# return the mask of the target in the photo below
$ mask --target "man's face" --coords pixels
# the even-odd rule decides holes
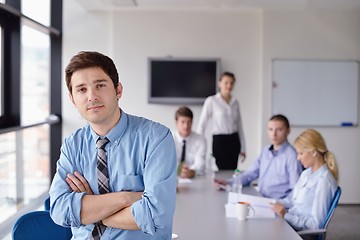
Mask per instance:
[[[288,134],[290,133],[290,129],[286,127],[285,123],[283,121],[275,120],[271,120],[268,124],[268,136],[271,143],[275,148],[278,147],[284,143],[287,139]]]
[[[177,120],[176,121],[176,126],[177,130],[182,137],[184,138],[190,135],[192,127],[192,119],[189,117],[183,116],[179,116]]]
[[[69,95],[71,99],[81,116],[91,124],[99,125],[112,123],[119,107],[118,104],[118,100],[121,96],[122,92],[122,88],[121,84],[115,89],[111,79],[101,68],[95,67],[81,69],[73,73],[71,80],[72,88],[72,94]]]

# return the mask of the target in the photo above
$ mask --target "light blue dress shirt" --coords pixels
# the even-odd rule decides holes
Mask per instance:
[[[131,211],[138,226],[142,230],[125,230],[107,227],[101,239],[171,239],[173,218],[175,209],[177,177],[176,172],[176,155],[174,141],[170,130],[162,125],[143,118],[129,115],[122,111],[121,118],[117,124],[106,136],[110,141],[106,146],[110,192],[129,191],[144,191],[142,198],[131,206]],[[72,227],[73,239],[89,239],[95,224],[82,225],[80,221],[81,198],[85,193],[71,192],[65,180],[66,174],[78,171],[86,178],[94,194],[99,194],[97,183],[97,154],[96,141],[99,136],[88,125],[75,132],[64,140],[61,150],[60,158],[57,163],[57,170],[50,188],[51,207],[50,212],[52,219],[59,225]]]
[[[324,222],[338,185],[336,181],[326,164],[325,164],[313,173],[311,167],[303,171],[298,182],[295,186],[291,195],[284,199],[277,201],[282,204],[287,208],[289,208],[287,213],[285,214],[284,218],[295,230],[318,229]]]
[[[286,141],[285,141],[277,151],[272,150],[271,145],[266,146],[256,160],[242,175],[242,182],[243,186],[247,186],[254,180],[258,179],[259,192],[260,192],[262,196],[277,199],[285,198],[292,190],[298,180],[303,169],[300,163],[297,159],[297,154],[293,146]]]

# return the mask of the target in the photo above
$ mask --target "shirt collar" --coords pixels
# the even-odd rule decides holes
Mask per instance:
[[[222,101],[226,103],[226,101],[221,97],[221,93],[219,92],[217,92],[215,96],[217,98]],[[232,95],[229,102],[229,105],[233,105],[232,104],[235,100],[235,99]]]
[[[275,151],[273,149],[273,145],[270,145],[268,149],[270,152],[284,152],[289,145],[289,143],[286,139],[285,142],[282,144],[281,144],[279,149]]]
[[[121,109],[120,108],[121,114],[120,118],[118,122],[114,127],[105,137],[108,138],[111,143],[115,144],[119,144],[120,141],[119,141],[122,136],[124,133],[128,124],[128,115]],[[92,139],[93,137],[95,144],[99,137],[99,136],[91,128],[91,131]]]
[[[192,134],[190,133],[187,137],[183,138],[176,129],[175,133],[176,139],[178,142],[183,142],[183,140],[187,140],[186,141],[190,138]]]
[[[326,171],[328,170],[328,168],[325,162],[321,167],[314,172],[313,173],[311,169],[309,177],[311,178],[314,178],[321,175]]]

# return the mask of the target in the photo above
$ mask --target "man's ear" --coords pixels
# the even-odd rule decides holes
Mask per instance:
[[[116,87],[116,91],[117,99],[119,100],[122,96],[123,87],[121,83],[119,82],[118,86]]]
[[[291,128],[289,127],[287,131],[287,135],[289,135],[291,132]]]
[[[317,155],[317,151],[314,151],[313,153],[313,157],[316,157]]]

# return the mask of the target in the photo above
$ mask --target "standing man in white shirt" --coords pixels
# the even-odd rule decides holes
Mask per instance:
[[[186,106],[182,106],[176,111],[175,115],[176,125],[176,129],[173,133],[176,149],[177,160],[179,167],[178,173],[180,177],[185,178],[193,178],[197,174],[203,174],[205,166],[206,148],[206,142],[205,138],[201,135],[197,133],[192,131],[192,127],[193,115],[192,111]]]
[[[204,135],[207,124],[211,119],[212,123],[212,128],[211,132],[213,136],[212,147],[212,152],[216,160],[216,163],[219,169],[235,170],[237,167],[239,156],[242,161],[246,158],[245,149],[245,142],[239,104],[237,100],[233,97],[231,93],[234,87],[235,81],[235,74],[228,72],[224,72],[221,76],[218,82],[219,90],[217,94],[210,96],[205,100],[199,122],[197,130],[200,134]]]

